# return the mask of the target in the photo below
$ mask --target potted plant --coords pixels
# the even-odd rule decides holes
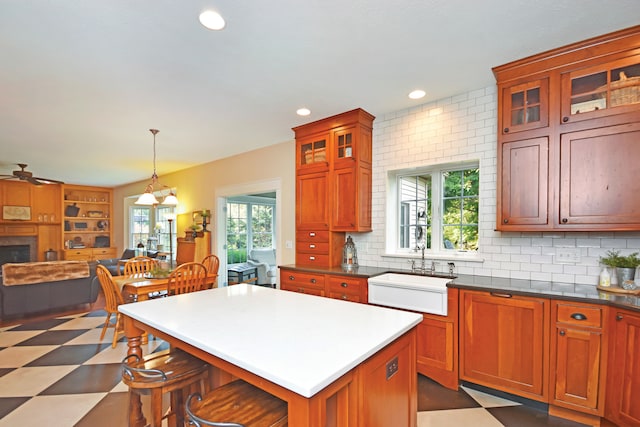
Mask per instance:
[[[626,256],[620,255],[619,251],[608,250],[605,257],[600,257],[600,261],[601,263],[614,269],[618,280],[617,283],[623,285],[625,281],[633,281],[635,278],[635,272],[638,266],[640,266],[640,258],[637,251]]]

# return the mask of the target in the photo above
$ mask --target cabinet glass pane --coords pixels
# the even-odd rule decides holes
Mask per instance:
[[[352,150],[352,133],[348,133],[343,135],[339,135],[337,140],[338,158],[350,157],[353,155]]]
[[[533,88],[525,91],[516,92],[511,95],[511,126],[520,125],[528,123],[536,122],[540,120],[540,88]]]
[[[640,63],[611,70],[610,81],[611,81],[610,86],[611,91],[610,96],[610,106],[613,107],[632,104],[640,102]]]
[[[326,162],[326,140],[320,140],[310,143],[301,145],[301,165],[311,164],[319,162]]]
[[[571,114],[578,114],[603,109],[607,107],[607,72],[600,72],[571,80]]]

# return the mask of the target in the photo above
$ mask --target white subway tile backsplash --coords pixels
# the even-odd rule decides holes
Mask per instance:
[[[470,274],[583,284],[594,287],[600,271],[599,257],[610,248],[625,253],[640,251],[640,232],[609,232],[587,233],[544,232],[510,233],[495,231],[497,162],[497,88],[494,85],[430,102],[419,106],[378,116],[374,122],[373,141],[373,233],[353,233],[362,265],[407,269],[406,260],[382,256],[385,252],[387,171],[447,162],[470,160],[480,160],[480,249],[477,254],[483,258],[483,262],[456,261],[457,274]],[[557,248],[579,248],[580,263],[553,264]]]

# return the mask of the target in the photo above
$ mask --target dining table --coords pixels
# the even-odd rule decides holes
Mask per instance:
[[[155,277],[149,274],[132,274],[134,275],[113,276],[113,281],[119,288],[126,302],[148,300],[151,295],[165,293],[168,291],[169,278],[168,274],[161,277]],[[205,279],[205,283],[208,288],[215,287],[218,275],[216,274],[208,274]]]
[[[166,341],[170,344],[206,361],[211,365],[211,386],[215,387],[239,378],[287,402],[288,406],[288,425],[295,427],[417,427],[416,327],[422,320],[422,315],[412,312],[310,295],[247,284],[240,284],[122,305],[118,308],[124,318],[129,353],[142,357],[141,334],[147,332]],[[129,425],[135,427],[146,425],[140,404],[130,406]]]

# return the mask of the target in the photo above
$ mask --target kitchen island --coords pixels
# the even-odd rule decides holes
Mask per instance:
[[[372,427],[389,425],[415,427],[417,415],[416,326],[423,318],[419,314],[248,285],[232,286],[119,306],[124,316],[130,354],[141,354],[140,342],[143,329],[210,363],[213,367],[214,386],[238,377],[288,402],[289,425],[297,427],[313,426]],[[130,413],[130,426],[144,425],[142,413]]]

